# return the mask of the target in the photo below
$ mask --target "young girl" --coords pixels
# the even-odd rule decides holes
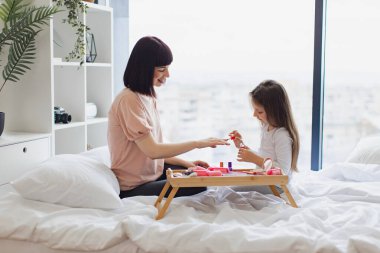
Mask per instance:
[[[258,153],[254,152],[249,148],[243,144],[242,137],[238,131],[234,130],[229,135],[234,137],[235,146],[239,148],[237,161],[251,162],[263,168],[265,160],[269,158],[273,160],[273,165],[283,169],[284,173],[291,176],[292,171],[297,171],[297,162],[299,151],[299,135],[294,121],[288,96],[283,86],[279,83],[273,80],[266,80],[259,84],[250,94],[252,104],[254,112],[253,116],[257,118],[261,123],[261,141]]]

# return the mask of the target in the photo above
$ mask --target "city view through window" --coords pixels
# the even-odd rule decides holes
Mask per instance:
[[[324,164],[344,161],[361,138],[380,134],[380,75],[380,35],[377,31],[380,26],[380,2],[375,0],[354,0],[342,1],[327,1],[327,11],[326,20],[327,24],[326,37],[326,61],[324,129],[324,145],[323,160]]]
[[[273,79],[283,83],[288,93],[300,135],[301,147],[298,166],[301,170],[309,170],[311,157],[312,97],[314,38],[314,0],[299,0],[285,1],[277,0],[261,1],[241,0],[237,1],[215,0],[198,0],[188,1],[166,0],[130,0],[130,45],[133,46],[139,38],[148,35],[157,36],[168,44],[173,52],[174,60],[170,67],[170,77],[164,86],[158,89],[158,102],[165,139],[171,142],[178,142],[211,137],[227,137],[229,132],[236,129],[242,133],[245,143],[254,150],[258,149],[260,137],[260,124],[253,116],[248,94],[257,84],[266,79]],[[347,51],[342,57],[337,50],[334,57],[326,57],[326,105],[325,109],[324,162],[329,163],[341,161],[346,157],[361,135],[357,128],[360,124],[353,123],[354,112],[336,111],[343,106],[342,101],[350,102],[355,94],[362,97],[363,103],[372,100],[369,105],[375,112],[379,107],[375,101],[379,96],[366,90],[377,85],[375,76],[365,83],[365,90],[357,82],[345,82],[345,74],[339,76],[333,67],[346,61]],[[194,150],[182,156],[188,159],[202,159],[217,165],[221,161],[232,161],[235,165],[244,166],[236,161],[237,149],[232,146],[213,149]],[[350,144],[341,149],[342,136],[350,140]],[[339,89],[338,80],[349,88]],[[363,104],[356,103],[354,111],[362,108]],[[326,47],[326,53],[332,50],[333,43]],[[340,33],[336,33],[331,39],[335,40]],[[354,64],[364,64],[362,60]],[[344,1],[335,1],[341,5]]]

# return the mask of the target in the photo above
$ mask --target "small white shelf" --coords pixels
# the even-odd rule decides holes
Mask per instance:
[[[52,136],[50,135],[52,134],[44,133],[39,133],[21,132],[17,132],[11,131],[13,132],[4,132],[0,137],[0,146],[5,146],[20,143],[44,138]]]
[[[104,117],[99,117],[101,118],[91,118],[86,120],[88,121],[86,121],[88,125],[101,123],[108,122],[108,118]]]
[[[53,65],[56,66],[63,66],[61,67],[68,66],[74,66],[78,67],[80,66],[80,62],[53,62]]]
[[[88,67],[112,67],[112,64],[110,63],[86,63],[85,65]]]
[[[71,122],[67,124],[54,124],[54,129],[57,130],[72,128],[82,126],[86,125],[85,124],[85,122]]]

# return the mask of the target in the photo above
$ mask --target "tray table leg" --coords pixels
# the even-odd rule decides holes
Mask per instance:
[[[278,197],[281,197],[279,192],[277,190],[275,186],[273,185],[269,185],[270,188],[274,195]]]
[[[298,207],[294,199],[286,186],[287,185],[281,185],[281,187],[284,191],[289,201],[291,206],[297,208],[298,208]]]
[[[167,181],[158,197],[154,205],[157,208],[161,203],[161,202],[165,195],[168,189],[169,189],[170,183]]]
[[[171,191],[162,208],[160,209],[158,209],[158,213],[156,217],[156,221],[157,220],[161,219],[164,215],[172,200],[177,192],[179,188],[180,187],[173,187]]]

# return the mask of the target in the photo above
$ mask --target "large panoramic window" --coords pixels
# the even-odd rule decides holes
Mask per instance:
[[[171,76],[165,85],[158,90],[161,121],[166,139],[173,142],[184,141],[209,137],[226,137],[229,132],[235,129],[241,132],[247,145],[254,149],[258,149],[260,136],[259,122],[254,118],[248,95],[253,88],[265,79],[274,79],[282,83],[288,91],[301,138],[301,147],[299,165],[300,169],[310,169],[312,92],[314,27],[314,0],[293,0],[289,1],[275,0],[262,1],[242,0],[234,1],[228,0],[195,0],[189,1],[167,0],[130,0],[130,42],[131,48],[141,36],[152,35],[159,37],[171,47],[174,57],[170,70]],[[184,156],[190,159],[201,159],[213,162],[226,161],[236,162],[237,149],[231,146],[222,148],[195,150]]]
[[[366,136],[380,134],[380,94],[379,90],[380,84],[380,35],[378,31],[380,26],[380,2],[376,0],[347,0],[343,1],[327,1],[326,31],[325,90],[323,164],[344,161],[360,138]]]

